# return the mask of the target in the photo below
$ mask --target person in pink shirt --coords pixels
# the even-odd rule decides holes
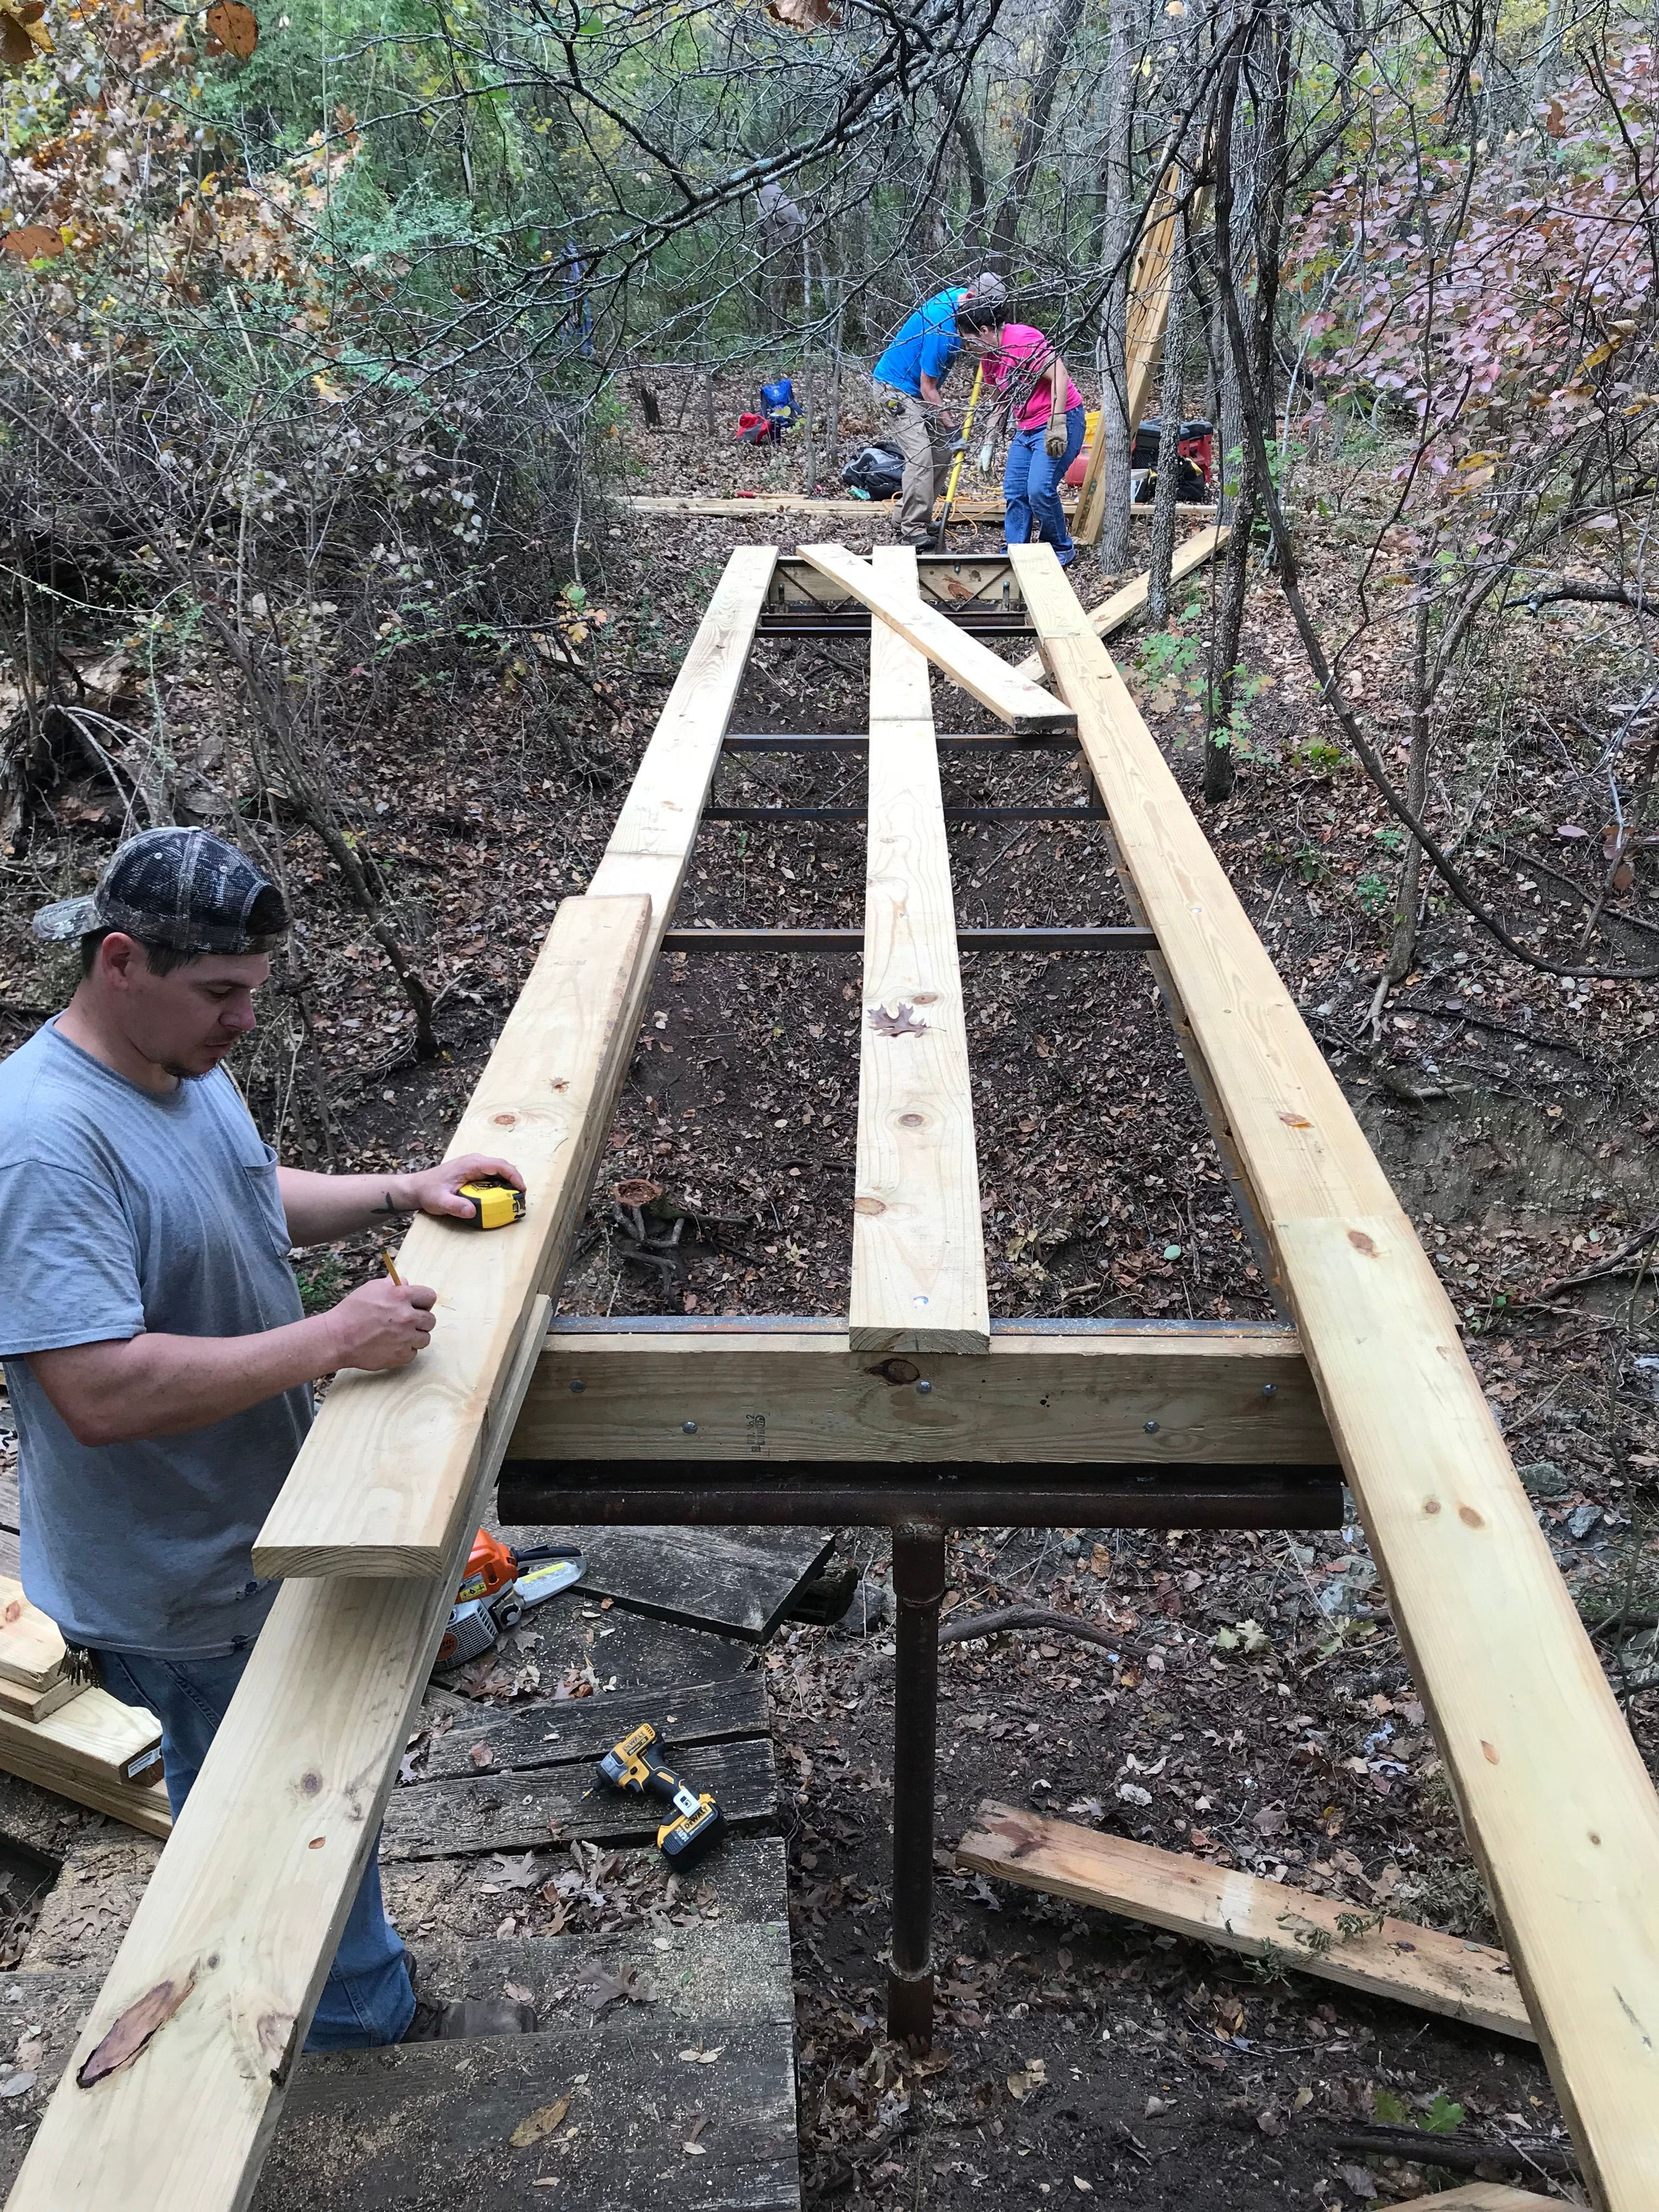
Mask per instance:
[[[977,357],[986,383],[1005,394],[1012,434],[1004,478],[1006,542],[1012,546],[1029,542],[1034,517],[1039,539],[1053,546],[1062,568],[1077,557],[1060,501],[1060,486],[1082,445],[1085,431],[1084,404],[1059,355],[1043,334],[1032,325],[1001,320],[999,310],[989,304],[957,308],[957,325],[965,349]]]

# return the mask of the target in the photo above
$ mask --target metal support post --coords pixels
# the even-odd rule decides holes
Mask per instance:
[[[945,1528],[932,1522],[901,1524],[893,1533],[893,1587],[896,1607],[892,1815],[893,1846],[892,1917],[887,2019],[889,2036],[928,2045],[932,2040],[934,1984],[932,1939],[939,1629],[945,1575]]]

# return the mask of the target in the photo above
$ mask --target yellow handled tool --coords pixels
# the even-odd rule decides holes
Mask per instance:
[[[976,364],[973,386],[957,447],[937,527],[940,549],[944,546],[945,532],[949,523],[971,433],[975,413],[983,385],[983,364]]]

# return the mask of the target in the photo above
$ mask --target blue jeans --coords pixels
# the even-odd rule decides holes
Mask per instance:
[[[398,2043],[413,2017],[415,2003],[406,1952],[385,1916],[377,1856],[372,1856],[358,1887],[305,2045],[307,2051],[377,2046]],[[183,1660],[100,1652],[104,1687],[125,1705],[148,1708],[161,1721],[166,1785],[175,1819],[182,1808],[219,1724],[226,1713],[250,1655],[246,1650],[228,1657]]]
[[[1008,546],[1022,545],[1029,541],[1033,514],[1036,520],[1040,541],[1053,545],[1063,568],[1076,556],[1060,502],[1059,486],[1081,449],[1085,433],[1085,410],[1079,405],[1066,411],[1066,444],[1063,458],[1051,459],[1044,447],[1048,424],[1017,432],[1012,440],[1006,465],[1003,489],[1006,507],[1005,537]]]

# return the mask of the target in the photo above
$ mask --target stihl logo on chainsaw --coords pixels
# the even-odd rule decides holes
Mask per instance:
[[[478,1530],[434,1666],[447,1670],[462,1667],[490,1649],[531,1610],[580,1580],[586,1570],[581,1551],[571,1546],[541,1545],[518,1553],[483,1528]]]

